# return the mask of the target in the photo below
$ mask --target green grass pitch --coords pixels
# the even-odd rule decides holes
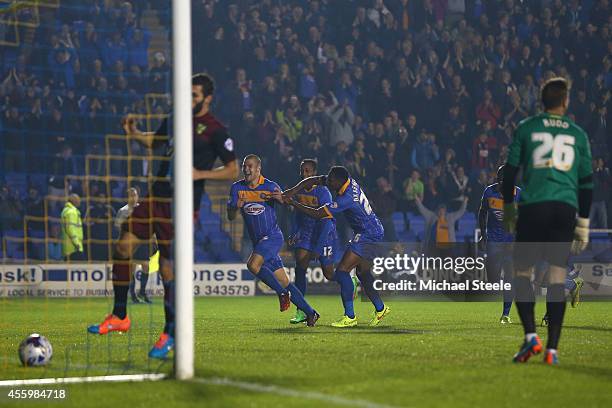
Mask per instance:
[[[517,365],[510,362],[522,338],[522,330],[513,308],[513,325],[501,326],[498,322],[501,303],[389,302],[392,312],[378,328],[366,327],[371,311],[371,304],[358,302],[355,307],[361,324],[354,329],[333,329],[328,325],[342,313],[339,299],[331,296],[314,296],[309,299],[323,316],[315,328],[287,324],[294,310],[280,314],[275,296],[242,298],[197,298],[195,315],[196,343],[196,382],[166,380],[161,382],[63,385],[69,394],[64,402],[54,402],[49,406],[92,407],[192,407],[195,402],[207,407],[336,406],[386,407],[391,406],[426,407],[523,406],[546,407],[579,406],[583,407],[612,406],[612,329],[610,303],[584,302],[575,309],[568,308],[560,349],[561,366],[547,367],[538,355],[525,365]],[[171,363],[150,362],[145,355],[158,335],[163,319],[161,299],[157,298],[152,307],[141,305],[129,306],[133,325],[129,334],[105,336],[86,335],[86,325],[100,320],[110,307],[110,299],[0,299],[0,379],[11,379],[151,372],[171,372]],[[18,365],[17,348],[20,341],[34,330],[46,335],[54,345],[54,359],[48,368],[23,368]],[[6,396],[9,388],[0,388],[0,406],[36,406],[33,401],[11,402]],[[234,381],[232,385],[216,383],[221,377]],[[545,305],[539,302],[537,309],[538,323]],[[545,340],[546,328],[537,328]],[[48,389],[52,386],[35,386],[39,389]]]

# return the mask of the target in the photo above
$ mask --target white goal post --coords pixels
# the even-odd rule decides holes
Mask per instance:
[[[192,277],[194,252],[193,229],[192,137],[192,117],[191,94],[192,69],[191,26],[191,2],[186,0],[173,0],[172,4],[173,96],[174,180],[174,221],[175,225],[174,254],[175,287],[176,291],[175,302],[176,321],[175,334],[175,378],[181,380],[187,380],[192,378],[194,374],[194,317],[193,284]]]

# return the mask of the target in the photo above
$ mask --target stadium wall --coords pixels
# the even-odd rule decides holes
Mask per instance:
[[[0,265],[0,298],[53,297],[63,298],[100,297],[113,295],[111,275],[112,264],[108,263],[74,264],[69,266],[65,264],[11,265]],[[273,294],[272,290],[262,283],[255,280],[252,274],[241,264],[195,264],[193,272],[194,296],[248,296]],[[612,296],[612,266],[608,263],[583,263],[581,275],[585,281],[582,293],[589,296]],[[326,281],[320,267],[314,267],[307,270],[308,294],[337,294],[337,283]],[[150,296],[163,296],[163,288],[160,275],[155,273],[148,283],[147,292]],[[286,267],[292,282],[294,279],[294,266]]]
[[[70,265],[55,263],[56,264],[0,265],[0,298],[11,297],[100,297],[113,295],[111,275],[112,263],[80,264]],[[256,285],[256,280],[243,264],[195,264],[193,274],[194,296],[252,296],[256,294],[268,294],[272,291],[264,285]],[[308,269],[309,294],[329,294],[337,292],[336,284],[328,282],[324,277],[320,267]],[[147,294],[154,296],[163,296],[163,287],[160,274],[154,273],[147,286]],[[289,266],[288,271],[292,280],[294,279],[294,268]]]

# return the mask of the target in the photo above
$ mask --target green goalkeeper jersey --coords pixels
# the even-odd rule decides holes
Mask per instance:
[[[546,113],[541,113],[521,121],[514,133],[513,140],[509,148],[507,163],[513,166],[521,167],[523,171],[523,190],[521,191],[520,204],[526,204],[549,201],[558,201],[567,203],[577,208],[577,193],[579,188],[592,188],[591,177],[592,173],[591,152],[587,135],[582,129],[567,117]]]

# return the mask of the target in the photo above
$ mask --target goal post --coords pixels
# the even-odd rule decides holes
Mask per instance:
[[[191,1],[173,0],[172,5],[173,90],[172,88],[173,103],[174,171],[174,219],[175,225],[174,256],[175,286],[176,290],[175,303],[176,318],[175,339],[175,377],[180,380],[192,379],[194,372],[194,317],[193,284],[192,277],[194,252],[193,231],[192,135],[191,81],[192,76],[191,21]]]

